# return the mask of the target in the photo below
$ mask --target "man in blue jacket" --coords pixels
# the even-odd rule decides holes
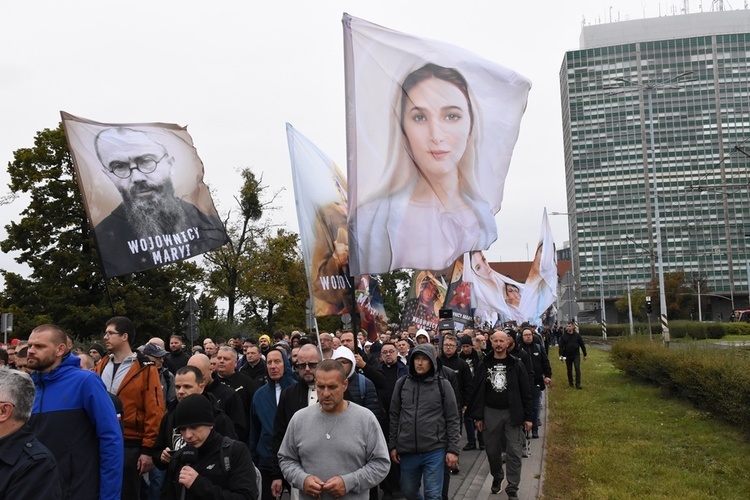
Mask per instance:
[[[32,375],[36,388],[36,394],[31,418],[28,423],[39,440],[52,451],[58,464],[64,497],[79,500],[119,500],[121,496],[124,451],[122,433],[113,404],[102,381],[95,373],[80,369],[80,360],[67,350],[65,332],[57,325],[43,324],[32,331],[28,344],[27,366],[35,371]]]
[[[251,429],[249,441],[249,447],[255,464],[261,472],[262,481],[261,498],[274,498],[272,494],[272,483],[275,473],[273,438],[275,416],[281,392],[286,388],[296,383],[293,377],[291,365],[283,349],[279,348],[272,348],[266,354],[266,364],[268,375],[268,382],[255,392],[251,406]]]

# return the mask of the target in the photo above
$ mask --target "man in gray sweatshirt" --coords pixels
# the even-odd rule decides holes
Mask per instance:
[[[347,374],[342,364],[334,360],[325,360],[318,365],[315,382],[319,404],[296,411],[290,422],[278,453],[279,466],[285,479],[293,486],[299,489],[301,499],[335,499],[340,498],[369,500],[369,489],[380,484],[389,472],[390,466],[386,444],[378,422],[370,410],[344,400],[344,395],[347,385]]]

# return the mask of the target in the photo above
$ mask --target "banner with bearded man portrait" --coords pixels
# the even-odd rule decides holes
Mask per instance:
[[[226,244],[227,238],[224,226],[219,218],[207,187],[203,182],[204,168],[186,128],[171,124],[154,123],[134,124],[110,124],[98,123],[61,112],[65,132],[90,225],[93,231],[104,272],[107,278],[148,269],[193,257]]]
[[[494,215],[500,210],[505,181],[531,84],[527,79],[511,70],[445,43],[423,39],[387,29],[344,14],[349,200],[350,263],[352,274],[381,273],[400,268],[445,270],[466,252],[486,249],[498,238]]]

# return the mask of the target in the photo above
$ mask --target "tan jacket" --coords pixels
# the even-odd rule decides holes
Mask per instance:
[[[154,363],[138,352],[137,359],[131,366],[121,383],[116,394],[121,399],[123,406],[123,415],[122,419],[123,431],[123,436],[126,443],[137,441],[143,448],[152,448],[156,439],[161,421],[165,412],[164,398],[158,371]],[[95,371],[101,376],[107,364],[110,360],[110,356],[104,356],[96,366]]]

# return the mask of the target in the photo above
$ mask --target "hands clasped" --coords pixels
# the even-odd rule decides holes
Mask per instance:
[[[326,482],[324,482],[319,478],[313,475],[310,475],[305,478],[303,485],[303,491],[310,496],[315,496],[320,495],[323,491],[327,492],[336,498],[344,496],[346,492],[346,488],[343,479],[339,476],[333,476]]]

